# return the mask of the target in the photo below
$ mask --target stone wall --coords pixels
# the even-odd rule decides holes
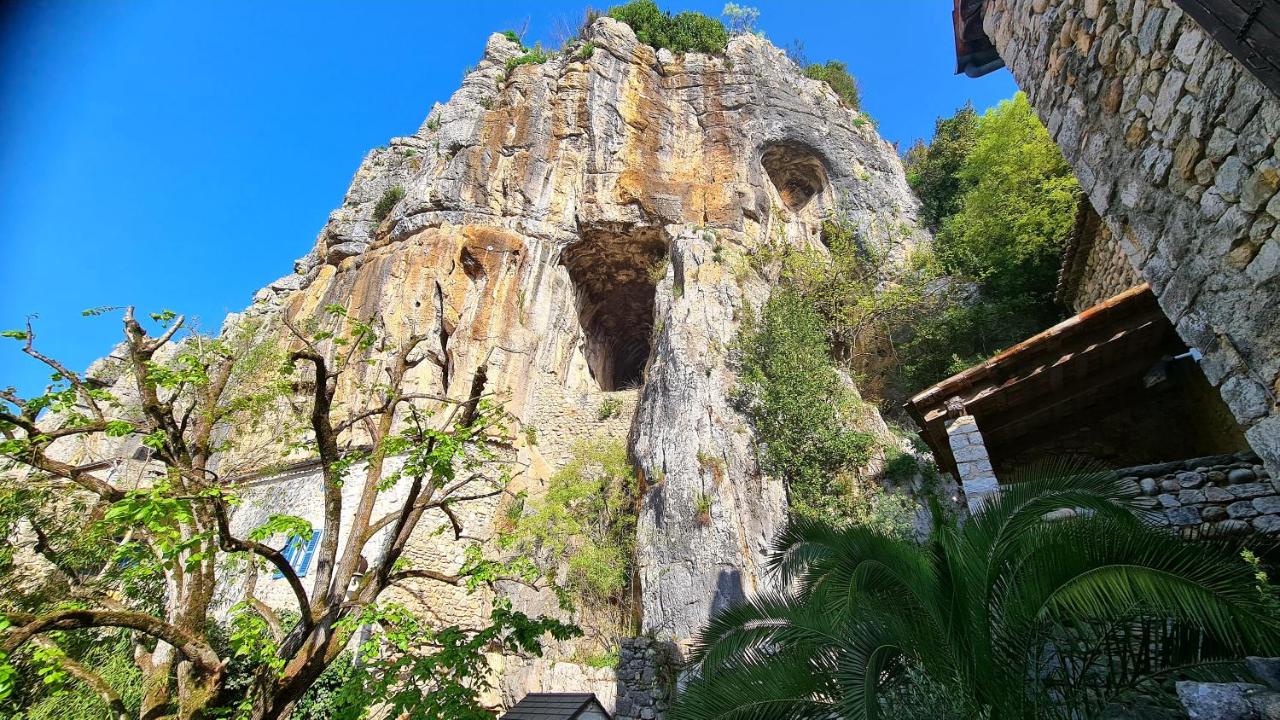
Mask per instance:
[[[1275,403],[1280,384],[1280,271],[1280,156],[1280,100],[1169,0],[987,0],[984,29],[1055,139],[1092,203],[1141,277],[1149,283],[1183,340],[1205,354],[1204,369],[1246,431],[1247,438],[1273,474],[1280,473],[1280,414]]]
[[[617,696],[614,720],[660,720],[664,717],[674,693],[680,657],[672,643],[641,637],[622,641],[617,669]]]
[[[1111,229],[1102,224],[1090,245],[1083,261],[1084,265],[1072,303],[1073,312],[1079,313],[1142,282]]]
[[[1243,452],[1232,455],[1220,455],[1137,467],[1116,471],[1125,479],[1138,485],[1140,494],[1136,501],[1139,505],[1162,514],[1165,522],[1173,528],[1200,528],[1235,534],[1251,533],[1280,534],[1280,487],[1252,452]]]

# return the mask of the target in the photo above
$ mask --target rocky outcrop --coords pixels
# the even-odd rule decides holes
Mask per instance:
[[[413,390],[463,397],[478,389],[498,394],[528,433],[519,433],[520,487],[535,496],[578,441],[596,436],[627,437],[642,484],[636,563],[642,629],[662,640],[688,640],[716,607],[762,588],[765,548],[786,514],[784,487],[757,466],[751,425],[731,402],[736,381],[731,351],[742,320],[765,302],[776,276],[776,252],[784,246],[822,248],[821,218],[839,204],[862,229],[863,237],[898,258],[924,238],[898,156],[863,115],[844,106],[826,83],[805,78],[784,53],[755,35],[736,37],[722,56],[676,55],[640,44],[627,26],[604,17],[591,25],[586,40],[541,64],[508,65],[522,50],[499,34],[490,37],[483,56],[448,103],[433,107],[421,129],[367,155],[341,205],[292,273],[262,290],[238,322],[255,322],[262,337],[284,336],[283,319],[310,317],[335,302],[359,318],[380,317],[391,340],[426,334],[436,362],[422,362],[406,378]],[[533,667],[513,662],[504,671],[521,692],[552,688],[577,675],[550,658]],[[411,553],[425,567],[456,560],[438,521],[426,521]],[[451,589],[423,585],[401,599],[460,612],[477,604]],[[496,500],[461,518],[470,537],[490,538],[505,511]],[[554,609],[553,598],[512,592],[526,609]]]

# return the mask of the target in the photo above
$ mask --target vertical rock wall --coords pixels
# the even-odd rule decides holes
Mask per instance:
[[[1280,195],[1280,100],[1169,0],[987,0],[984,28],[1076,173],[1084,190],[1144,280],[1148,281],[1183,339],[1204,353],[1203,369],[1246,430],[1246,436],[1274,477],[1280,470],[1280,321]]]
[[[497,33],[450,101],[434,106],[418,132],[370,152],[309,253],[296,263],[294,272],[268,285],[229,326],[251,327],[260,342],[290,343],[285,322],[315,318],[335,303],[360,319],[378,318],[390,349],[412,335],[425,336],[427,357],[405,378],[409,391],[462,398],[478,391],[499,396],[516,421],[513,457],[521,471],[511,488],[537,498],[580,440],[626,438],[643,485],[638,520],[636,598],[643,628],[661,640],[689,640],[714,609],[760,588],[766,546],[785,518],[786,496],[780,480],[762,475],[756,461],[752,427],[731,401],[737,380],[731,350],[743,320],[765,303],[777,274],[776,254],[785,247],[822,249],[821,218],[838,206],[894,259],[925,238],[895,149],[879,138],[867,117],[843,105],[828,85],[804,77],[783,52],[753,34],[733,39],[724,55],[674,54],[640,44],[627,26],[603,17],[588,30],[591,49],[580,42],[542,64],[509,65],[523,50]],[[458,510],[466,539],[455,543],[443,517],[426,516],[408,551],[416,566],[454,572],[472,538],[491,544],[512,505],[494,498]],[[500,705],[529,692],[602,681],[601,673],[571,662],[575,648],[564,645],[542,660],[498,662]],[[443,622],[476,624],[488,598],[423,582],[395,590],[392,596]],[[254,513],[307,506],[321,491],[314,473],[263,480]],[[509,591],[521,610],[554,613],[555,597],[516,588]],[[256,448],[294,462],[269,422]],[[365,370],[370,383],[381,377],[383,357],[374,351]],[[359,384],[352,380],[338,388],[339,404],[353,402]]]

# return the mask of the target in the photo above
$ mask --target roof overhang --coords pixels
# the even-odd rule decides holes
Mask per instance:
[[[1005,450],[1013,450],[1080,423],[1080,417],[1129,394],[1144,392],[1144,376],[1162,359],[1185,349],[1147,284],[1139,285],[1096,305],[983,362],[914,395],[904,406],[920,428],[919,432],[944,470],[955,473],[956,467],[946,432],[947,402],[957,398],[966,413],[975,417],[994,461]]]
[[[982,26],[985,12],[984,0],[954,0],[953,23],[957,62],[956,73],[977,78],[1005,66],[1003,61]]]

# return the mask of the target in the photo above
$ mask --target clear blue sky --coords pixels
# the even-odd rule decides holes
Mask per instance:
[[[466,67],[479,60],[488,33],[529,23],[528,42],[548,38],[558,17],[577,21],[587,3],[576,1],[442,3],[425,0],[288,0],[28,2],[9,0],[0,10],[0,327],[17,328],[34,313],[41,347],[81,369],[120,338],[118,317],[81,318],[85,307],[132,304],[149,311],[167,308],[199,317],[214,330],[227,312],[245,308],[255,290],[292,269],[340,199],[365,150],[417,129],[433,102],[448,99]],[[810,60],[843,59],[861,82],[864,108],[879,121],[881,134],[906,146],[931,135],[934,121],[970,100],[981,110],[1016,91],[1007,70],[978,80],[955,77],[949,0],[866,0],[819,2],[745,1],[761,9],[760,28],[779,46],[801,39]],[[38,392],[48,373],[19,354],[16,342],[0,344],[0,385]],[[658,1],[667,10],[695,9],[719,16],[723,0]]]

